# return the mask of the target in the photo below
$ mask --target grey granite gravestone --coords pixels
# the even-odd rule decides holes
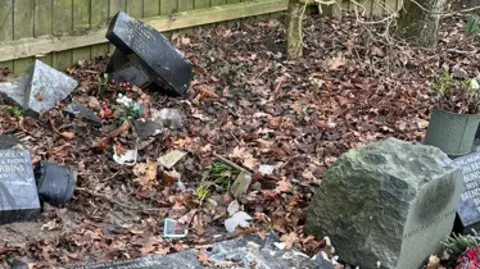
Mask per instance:
[[[31,220],[37,218],[40,214],[40,205],[36,187],[29,151],[19,148],[11,148],[13,149],[0,150],[0,224],[4,224],[19,221]]]
[[[204,250],[210,258],[211,262],[210,266],[204,266],[197,260],[198,250],[192,249],[168,255],[158,255],[120,261],[113,261],[89,265],[68,267],[62,269],[127,269],[131,268],[140,269],[158,269],[162,268],[175,269],[180,269],[219,268],[228,268],[233,269],[250,268],[253,263],[257,269],[283,269],[287,268],[310,269],[333,269],[328,267],[319,267],[306,255],[300,252],[293,250],[280,250],[275,247],[273,243],[280,240],[275,234],[270,234],[264,241],[256,236],[249,235],[244,237],[216,243],[209,249]],[[226,267],[227,261],[232,261],[231,266]]]
[[[120,11],[112,18],[107,32],[106,37],[123,55],[118,56],[120,59],[113,58],[112,61],[119,61],[114,66],[121,66],[127,61],[146,74],[157,85],[168,92],[175,95],[184,95],[189,87],[192,70],[192,64],[174,47],[170,43],[162,34],[147,24],[136,20],[125,13]]]
[[[388,139],[351,150],[343,154],[327,171],[309,206],[305,227],[306,233],[322,237],[328,235],[335,244],[336,253],[348,263],[365,268],[384,268],[413,269],[420,268],[426,258],[433,254],[442,254],[442,242],[451,232],[462,187],[462,171],[439,148],[402,141],[394,138]]]
[[[60,101],[66,98],[77,86],[78,82],[65,74],[49,66],[38,60],[35,60],[29,71],[24,75],[11,82],[7,82],[0,84],[0,92],[8,99],[16,103],[28,112],[33,112],[34,115],[40,115],[51,109]]]
[[[463,188],[460,201],[457,208],[457,216],[454,230],[458,233],[468,233],[472,228],[476,229],[480,228],[480,151],[477,150],[467,155],[460,157],[454,159],[455,163],[462,169],[463,179]]]

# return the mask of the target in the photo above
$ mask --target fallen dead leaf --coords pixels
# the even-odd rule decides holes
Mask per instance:
[[[280,241],[285,243],[285,245],[287,249],[291,249],[293,247],[294,243],[296,243],[299,239],[298,235],[294,232],[290,232],[290,233],[282,235],[280,238]]]
[[[328,69],[332,71],[336,70],[340,67],[345,65],[346,64],[346,60],[344,54],[340,52],[336,52],[338,53],[333,57],[329,58],[327,61],[327,65]]]
[[[198,260],[202,265],[207,266],[210,264],[210,259],[207,253],[203,250],[199,250],[198,254],[197,255]]]
[[[292,184],[286,180],[285,179],[281,179],[283,180],[277,182],[277,186],[274,190],[275,193],[279,194],[284,192],[288,192],[292,187]]]

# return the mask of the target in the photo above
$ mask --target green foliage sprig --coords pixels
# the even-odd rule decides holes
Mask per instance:
[[[472,88],[472,79],[462,80],[455,80],[448,70],[445,69],[443,73],[434,77],[432,81],[430,81],[430,88],[437,94],[438,104],[439,108],[458,114],[475,114],[480,112],[480,90]]]

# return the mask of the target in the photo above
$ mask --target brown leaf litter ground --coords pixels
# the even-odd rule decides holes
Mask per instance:
[[[78,188],[72,201],[62,208],[45,206],[42,219],[35,223],[7,225],[0,227],[0,260],[6,261],[19,258],[34,264],[36,268],[49,268],[66,264],[78,264],[174,252],[251,232],[263,235],[271,228],[290,244],[312,255],[322,246],[322,240],[304,236],[303,229],[306,208],[316,186],[321,183],[321,175],[344,151],[362,144],[391,136],[410,141],[422,141],[435,97],[428,91],[426,79],[445,65],[460,75],[477,76],[480,68],[479,43],[463,36],[464,18],[451,18],[445,23],[438,51],[414,49],[398,45],[388,46],[372,39],[368,31],[351,16],[343,18],[341,22],[312,15],[305,20],[304,58],[289,62],[285,58],[285,31],[283,20],[271,19],[253,23],[239,22],[228,28],[224,25],[202,28],[194,33],[172,36],[174,42],[197,66],[191,88],[185,98],[170,98],[157,91],[126,90],[128,95],[151,104],[152,108],[172,107],[181,109],[185,117],[185,128],[181,131],[166,131],[155,139],[141,141],[130,126],[125,125],[119,131],[120,123],[104,114],[103,128],[97,129],[79,120],[73,120],[62,114],[62,108],[72,100],[83,103],[96,112],[102,111],[99,103],[105,101],[111,110],[115,111],[115,86],[102,90],[100,78],[108,61],[107,57],[69,69],[69,74],[80,81],[80,86],[69,98],[41,118],[15,117],[5,111],[0,118],[0,133],[16,134],[30,151],[34,162],[44,160],[71,165],[78,171]],[[215,158],[216,153],[253,171],[253,181],[248,193],[239,200],[245,211],[254,217],[254,225],[229,235],[222,224],[227,216],[226,209],[232,198],[224,193],[213,193],[209,202],[200,203],[195,191],[207,168]],[[165,180],[164,171],[152,170],[158,157],[174,148],[184,150],[189,153],[169,174],[175,180]],[[165,217],[177,219],[189,227],[189,235],[183,239],[168,239],[161,237]],[[113,149],[131,149],[136,145],[140,147],[138,165],[134,167],[117,164],[112,158]],[[272,175],[261,175],[258,170],[260,164],[279,165]],[[117,134],[111,139],[102,139],[113,131]],[[175,183],[179,177],[185,189]],[[383,33],[379,26],[373,33]]]

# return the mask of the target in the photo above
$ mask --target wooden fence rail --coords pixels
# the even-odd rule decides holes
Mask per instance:
[[[79,60],[86,59],[91,59],[96,56],[103,55],[113,51],[113,47],[104,38],[108,21],[118,10],[123,10],[135,18],[144,20],[161,32],[165,32],[202,25],[285,11],[289,0],[0,0],[0,67],[9,67],[16,73],[22,73],[29,67],[35,58],[37,58],[58,69],[65,69]],[[370,15],[383,15],[386,9],[398,9],[398,0],[358,0],[353,4],[346,0],[342,2],[343,9],[350,9],[359,8],[358,4],[364,6],[368,11]]]

